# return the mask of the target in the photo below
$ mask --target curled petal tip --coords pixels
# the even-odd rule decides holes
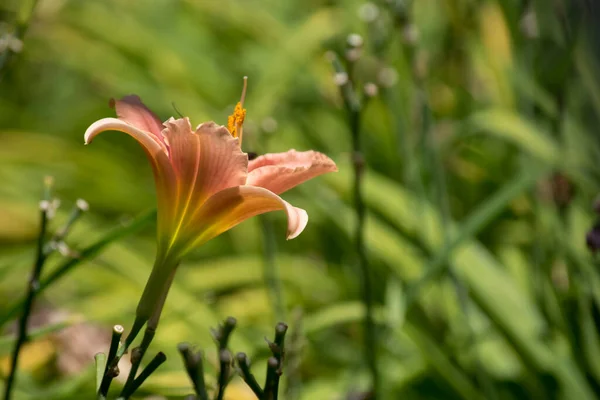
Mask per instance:
[[[307,225],[308,221],[308,215],[306,211],[302,209],[296,207],[292,207],[295,212],[293,216],[288,213],[288,218],[293,218],[293,221],[288,221],[288,226],[293,226],[293,229],[288,230],[286,240],[291,240],[299,236],[303,231]]]

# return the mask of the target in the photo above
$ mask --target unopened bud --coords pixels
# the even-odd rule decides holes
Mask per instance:
[[[367,2],[360,7],[358,11],[358,14],[361,19],[366,22],[373,22],[379,15],[379,8],[375,4],[371,2]]]
[[[348,83],[348,78],[349,80],[348,74],[345,72],[339,72],[335,74],[333,79],[335,84],[338,86],[342,86]]]
[[[354,33],[349,35],[348,34],[347,41],[348,45],[352,47],[360,47],[363,45],[364,41],[361,35]]]
[[[76,202],[76,207],[80,209],[82,211],[88,211],[89,209],[89,205],[86,201],[82,199],[78,199]]]
[[[379,90],[377,85],[371,82],[364,84],[364,92],[366,96],[370,97],[374,97],[378,95],[378,92]]]
[[[362,50],[359,48],[349,48],[345,53],[345,57],[348,61],[352,62],[356,62],[360,58],[362,54]]]
[[[379,71],[378,76],[378,81],[381,86],[386,87],[392,87],[397,83],[398,79],[398,74],[396,70],[390,67],[384,67]]]

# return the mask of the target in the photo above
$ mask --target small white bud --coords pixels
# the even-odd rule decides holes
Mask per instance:
[[[364,91],[366,96],[370,97],[374,97],[378,95],[378,92],[379,90],[377,85],[371,82],[364,84]]]
[[[324,56],[327,61],[329,62],[333,62],[335,60],[336,56],[335,52],[334,52],[330,50],[326,52],[325,52]]]
[[[413,45],[417,43],[419,39],[419,32],[415,25],[411,24],[409,24],[404,27],[402,34],[405,43]]]
[[[353,62],[357,61],[360,57],[362,53],[362,50],[359,48],[351,48],[346,51],[345,56],[347,60]]]
[[[367,2],[360,7],[358,11],[358,14],[361,19],[366,22],[372,22],[378,18],[379,14],[379,8],[375,4],[371,2]]]
[[[339,72],[335,74],[333,79],[335,84],[339,86],[342,86],[349,82],[348,81],[349,78],[347,73],[345,72]]]
[[[380,70],[378,74],[378,81],[381,86],[388,87],[392,87],[397,83],[398,79],[398,74],[396,70],[390,67],[385,67]]]
[[[72,252],[71,250],[65,242],[62,241],[57,244],[56,248],[61,255],[65,257],[70,256],[71,256]]]
[[[8,46],[14,53],[19,53],[22,51],[23,47],[23,42],[19,38],[12,36],[13,37],[9,37],[9,41]]]
[[[50,207],[50,202],[46,200],[43,200],[39,202],[39,206],[40,210],[44,211],[48,211]]]
[[[348,35],[347,40],[348,45],[354,47],[360,47],[363,45],[364,41],[361,35],[355,33],[351,33],[353,34]]]
[[[82,211],[88,211],[89,209],[89,205],[86,201],[82,199],[78,199],[76,202],[76,207],[80,209]]]

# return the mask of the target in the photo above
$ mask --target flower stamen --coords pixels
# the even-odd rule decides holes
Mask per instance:
[[[246,109],[243,108],[243,105],[245,98],[247,86],[247,76],[245,76],[243,80],[243,87],[241,96],[240,100],[236,105],[234,111],[228,118],[228,129],[232,136],[239,138],[240,147],[241,145],[243,129],[243,124],[246,114]]]

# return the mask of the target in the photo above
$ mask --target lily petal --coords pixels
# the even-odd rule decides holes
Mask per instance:
[[[247,185],[260,186],[278,194],[282,193],[308,180],[325,173],[337,171],[337,166],[330,158],[321,153],[313,151],[298,152],[294,150],[282,153],[267,154],[259,157],[249,162],[248,171]]]
[[[194,240],[189,243],[188,249],[198,246],[254,216],[268,212],[282,210],[286,212],[288,220],[287,239],[292,239],[298,236],[306,227],[308,220],[308,216],[305,210],[294,207],[269,190],[258,187],[245,185],[226,189],[215,194],[207,200],[194,218],[195,230],[193,234]]]
[[[146,131],[140,129],[126,122],[116,118],[104,118],[95,122],[88,127],[84,135],[85,144],[89,144],[99,133],[111,130],[120,131],[131,136],[139,142],[145,149],[149,153],[153,155],[161,152],[165,153],[165,148],[153,135]]]
[[[243,185],[246,181],[248,165],[248,157],[246,153],[242,152],[239,145],[239,139],[233,138],[226,128],[211,121],[199,125],[196,130],[196,134],[199,136],[201,149],[201,156],[198,175],[199,186],[203,190],[196,190],[193,200],[198,206],[211,196],[224,189],[231,187]]]
[[[151,110],[146,107],[137,95],[128,95],[119,100],[110,99],[110,106],[114,108],[119,119],[120,119],[141,130],[147,131],[156,137],[160,141],[164,143],[164,140],[161,133],[163,128],[162,122]]]
[[[134,138],[141,144],[149,159],[154,173],[156,185],[158,206],[158,215],[159,247],[163,247],[168,245],[167,241],[164,237],[171,229],[172,213],[170,205],[174,200],[175,186],[176,182],[174,172],[163,144],[159,143],[155,137],[148,132],[139,129],[119,119],[113,118],[104,118],[93,123],[86,131],[84,135],[85,144],[89,144],[99,133],[112,130],[124,132]]]

